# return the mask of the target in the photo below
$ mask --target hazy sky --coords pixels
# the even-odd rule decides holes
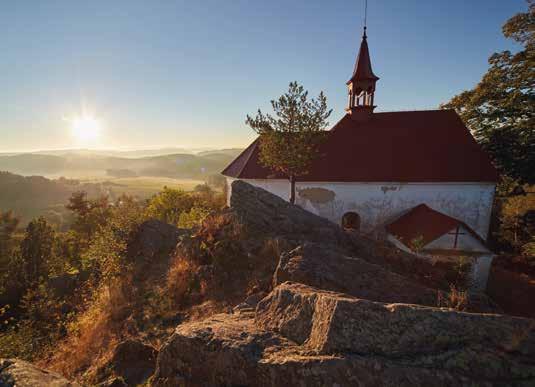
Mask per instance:
[[[79,147],[102,147],[148,148],[161,146],[210,147],[245,146],[254,136],[244,123],[245,115],[269,106],[269,100],[281,94],[291,80],[297,80],[314,94],[324,90],[334,110],[331,123],[341,118],[346,101],[345,83],[351,74],[362,33],[363,0],[301,0],[107,1],[30,1],[19,0],[0,2],[0,151],[11,151]],[[369,0],[368,34],[374,72],[380,77],[375,101],[380,111],[434,108],[457,93],[476,84],[487,67],[487,58],[494,51],[516,48],[501,36],[501,26],[511,15],[527,9],[525,0]],[[103,127],[100,137],[83,139],[72,135],[72,118],[81,115],[83,110],[97,119]]]

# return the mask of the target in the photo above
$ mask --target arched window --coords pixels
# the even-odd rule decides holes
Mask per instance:
[[[342,220],[342,226],[343,228],[348,230],[359,231],[360,229],[361,220],[359,215],[355,212],[348,212],[343,215]]]

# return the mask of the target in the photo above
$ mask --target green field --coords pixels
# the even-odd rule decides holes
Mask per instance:
[[[189,179],[178,179],[163,177],[141,176],[140,177],[120,178],[103,177],[82,179],[81,182],[88,183],[109,183],[110,190],[118,194],[124,193],[142,198],[147,198],[162,190],[164,186],[175,189],[181,189],[187,191],[191,191],[196,185],[205,183],[203,182],[205,181]]]

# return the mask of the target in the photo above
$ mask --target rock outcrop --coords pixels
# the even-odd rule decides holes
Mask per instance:
[[[535,334],[532,320],[496,315],[480,315],[406,304],[387,304],[358,299],[344,294],[324,291],[299,284],[285,283],[278,286],[270,295],[260,302],[255,313],[221,314],[203,321],[180,325],[169,341],[161,349],[153,382],[155,386],[190,385],[252,385],[259,386],[288,385],[309,385],[313,386],[336,385],[414,386],[493,385],[512,383],[528,385],[535,382]]]
[[[415,282],[434,288],[448,289],[455,273],[448,272],[448,268],[441,267],[440,263],[436,264],[396,248],[387,241],[378,241],[358,233],[349,233],[345,231],[338,225],[326,219],[313,214],[296,205],[292,205],[279,197],[265,190],[251,185],[238,179],[232,183],[231,211],[248,230],[259,239],[269,238],[284,241],[284,246],[290,249],[295,248],[305,242],[314,242],[328,248],[334,248],[346,255],[363,259],[371,263],[377,264],[388,270],[404,276]]]
[[[516,376],[509,373],[526,366],[535,377],[535,364],[531,360],[535,354],[535,325],[532,320],[502,315],[488,315],[459,312],[444,308],[435,308],[406,304],[387,304],[354,298],[344,294],[325,291],[299,284],[285,283],[278,287],[256,307],[256,324],[266,329],[281,333],[286,337],[321,354],[350,353],[411,358],[413,362],[425,357],[425,364],[462,371],[464,362],[493,365],[493,361],[499,363],[499,367],[490,367],[481,370],[473,369],[473,374],[481,374],[483,379]]]
[[[27,362],[17,359],[0,359],[0,386],[5,387],[80,387],[78,383],[71,382],[58,374],[41,369]]]
[[[274,286],[289,281],[301,283],[322,289],[340,292],[361,298],[389,303],[396,302],[429,305],[437,305],[437,291],[418,284],[398,274],[389,271],[378,265],[359,258],[349,257],[333,248],[326,247],[320,244],[307,242],[293,250],[282,254],[277,268],[274,275]]]
[[[237,218],[245,224],[249,230],[260,235],[275,237],[282,236],[285,240],[294,241],[311,241],[326,244],[335,244],[341,246],[353,246],[352,238],[337,225],[326,219],[313,214],[297,206],[291,204],[265,190],[253,186],[245,182],[238,180],[232,183],[231,207]]]
[[[387,249],[361,236],[349,234],[333,223],[309,213],[247,183],[236,181],[233,185],[232,210],[249,231],[261,238],[283,238],[290,251],[282,253],[273,280],[273,290],[259,302],[260,292],[235,307],[232,313],[219,314],[200,321],[182,323],[159,351],[155,373],[152,379],[153,386],[277,386],[281,385],[314,386],[382,386],[535,385],[535,324],[533,320],[493,314],[477,314],[421,305],[436,305],[436,291],[410,277],[412,268],[423,273],[416,276],[431,283],[441,273],[417,257]]]
[[[133,259],[149,261],[158,255],[163,255],[168,256],[170,252],[174,249],[180,236],[188,233],[190,230],[180,229],[174,226],[158,220],[152,219],[142,223],[136,233],[136,238],[132,241],[128,247],[129,254]]]
[[[155,368],[157,351],[152,346],[145,344],[138,340],[129,339],[119,343],[115,349],[110,364],[114,375],[121,377],[127,385],[135,386],[144,382],[153,374]]]

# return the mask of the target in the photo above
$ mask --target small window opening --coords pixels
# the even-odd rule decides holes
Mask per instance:
[[[342,227],[347,230],[356,231],[360,231],[361,221],[360,216],[355,212],[348,212],[343,215],[342,220]]]

